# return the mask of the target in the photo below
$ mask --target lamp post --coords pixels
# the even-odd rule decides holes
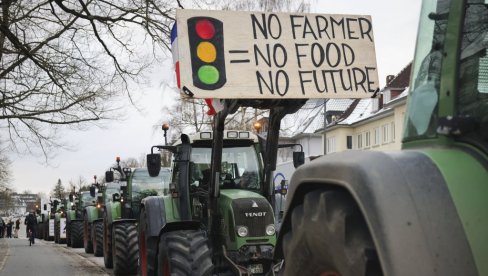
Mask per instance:
[[[169,129],[169,125],[168,123],[164,123],[162,126],[162,130],[164,131],[164,135],[165,145],[167,145],[167,132]]]

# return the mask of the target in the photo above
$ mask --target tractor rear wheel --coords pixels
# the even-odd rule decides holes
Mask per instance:
[[[114,275],[137,275],[138,269],[138,237],[137,228],[135,223],[127,222],[113,224],[112,237],[113,271]]]
[[[108,220],[106,213],[104,216],[103,223],[103,250],[104,264],[106,268],[112,268],[113,266],[112,245],[112,233],[110,225],[108,222]]]
[[[213,271],[212,256],[211,251],[208,245],[208,240],[205,235],[204,232],[196,230],[186,230],[182,231],[178,231],[165,233],[160,237],[158,257],[157,275],[162,275],[166,276],[175,275],[187,276],[200,275],[212,275]]]
[[[85,253],[93,253],[93,246],[91,236],[91,225],[88,220],[87,215],[85,214],[83,222],[84,224],[83,230],[84,228],[83,235],[84,247]]]
[[[70,234],[71,222],[67,220],[66,223],[66,241],[67,247],[71,247],[71,236]]]
[[[309,192],[305,195],[303,204],[294,207],[291,214],[291,228],[288,232],[284,233],[283,246],[285,261],[284,275],[355,275],[370,276],[383,275],[379,259],[366,222],[358,206],[350,195],[345,190],[335,190],[322,189]]]
[[[157,264],[158,236],[152,237],[148,235],[147,226],[146,219],[147,221],[147,216],[145,208],[141,208],[140,217],[138,228],[139,238],[139,275],[144,276],[155,276]]]
[[[97,221],[92,224],[92,239],[94,255],[97,257],[99,257],[103,256],[103,225],[102,221]]]
[[[71,246],[74,248],[81,248],[83,245],[83,221],[82,221],[76,220],[78,221],[71,221],[70,232],[71,242]]]

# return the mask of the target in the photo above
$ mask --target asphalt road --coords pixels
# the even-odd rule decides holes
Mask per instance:
[[[60,245],[36,239],[36,243],[30,247],[28,241],[25,237],[25,229],[21,229],[20,236],[18,239],[0,239],[0,276],[6,275],[41,276],[53,276],[58,275],[63,276],[68,275],[72,276],[85,275],[112,275],[111,270],[108,270],[103,267],[103,258],[97,258],[90,254],[86,254],[83,249],[75,249],[69,248],[65,245]]]

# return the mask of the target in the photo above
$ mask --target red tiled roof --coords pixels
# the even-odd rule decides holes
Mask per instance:
[[[395,76],[391,81],[386,84],[386,87],[397,88],[404,88],[409,86],[412,62],[410,62],[406,67],[402,69],[402,71]]]

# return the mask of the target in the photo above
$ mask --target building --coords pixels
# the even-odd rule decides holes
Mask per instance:
[[[326,154],[353,149],[358,150],[397,150],[401,148],[401,140],[403,128],[403,122],[406,109],[406,103],[408,92],[411,64],[408,64],[397,76],[387,76],[387,85],[380,92],[379,97],[373,98],[355,100],[341,116],[327,125],[325,131],[322,129],[318,131],[322,134],[322,143],[325,138]]]

